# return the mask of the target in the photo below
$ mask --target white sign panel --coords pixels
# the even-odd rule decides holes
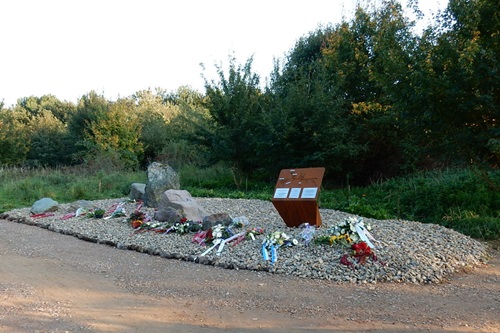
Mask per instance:
[[[277,188],[275,191],[274,198],[279,198],[283,199],[288,197],[289,188]]]
[[[313,199],[316,198],[317,193],[318,189],[319,188],[315,187],[313,188],[304,188],[302,192],[301,198]]]
[[[291,188],[289,198],[296,199],[294,198],[299,198],[300,196],[301,188]]]

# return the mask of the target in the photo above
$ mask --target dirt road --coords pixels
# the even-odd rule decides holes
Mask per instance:
[[[154,332],[298,332],[500,332],[500,255],[498,250],[492,251],[493,257],[489,264],[470,272],[458,274],[445,283],[438,285],[373,284],[369,285],[338,284],[246,271],[228,270],[158,257],[83,241],[36,227],[0,220],[0,333],[41,332]]]

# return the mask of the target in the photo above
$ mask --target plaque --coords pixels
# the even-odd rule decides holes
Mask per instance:
[[[322,224],[317,201],[320,192],[321,182],[326,168],[293,168],[281,170],[276,185],[272,203],[288,227],[297,227],[304,223],[308,223],[318,227]]]

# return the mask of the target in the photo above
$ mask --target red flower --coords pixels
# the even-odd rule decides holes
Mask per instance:
[[[179,222],[181,223],[185,223],[187,220],[188,219],[184,217],[180,219]]]
[[[358,242],[360,243],[352,244],[351,247],[354,252],[353,256],[357,258],[359,263],[363,264],[366,262],[367,258],[375,254],[371,253],[371,249],[366,242]]]

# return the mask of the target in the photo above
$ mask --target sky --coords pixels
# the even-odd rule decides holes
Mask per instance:
[[[287,0],[102,0],[1,0],[0,8],[0,99],[8,107],[15,104],[18,98],[51,94],[62,100],[76,103],[81,96],[93,90],[111,100],[129,96],[140,90],[160,88],[172,92],[185,85],[204,93],[202,73],[209,80],[215,79],[215,64],[227,68],[229,56],[233,55],[239,65],[253,57],[252,70],[260,76],[261,83],[265,83],[273,68],[274,59],[283,59],[286,53],[292,50],[297,40],[320,27],[341,22],[343,17],[349,20],[352,16],[355,0],[311,0],[307,1]],[[420,0],[420,9],[428,15],[446,6],[447,0]]]

